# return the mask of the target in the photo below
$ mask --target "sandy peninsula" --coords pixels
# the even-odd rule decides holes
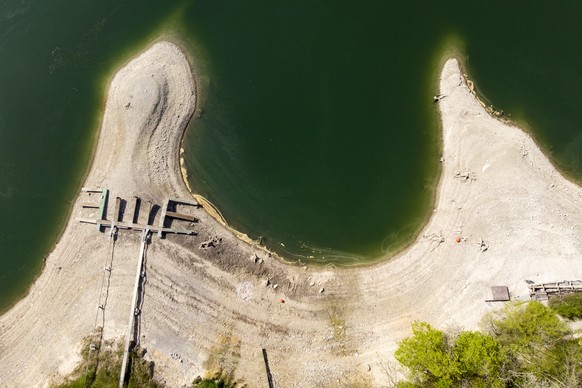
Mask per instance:
[[[395,258],[369,267],[342,269],[307,267],[288,264],[240,240],[200,208],[186,210],[200,221],[189,226],[198,233],[194,236],[168,234],[163,240],[154,235],[147,248],[146,279],[139,315],[139,341],[155,364],[156,377],[171,387],[188,386],[196,376],[210,369],[223,368],[251,386],[267,386],[261,348],[268,350],[271,371],[278,385],[286,387],[338,387],[361,381],[377,387],[390,382],[386,370],[398,341],[409,334],[412,321],[422,320],[442,329],[452,325],[474,330],[483,313],[501,306],[490,302],[492,285],[507,285],[513,297],[527,296],[527,279],[536,282],[579,279],[582,268],[582,214],[580,208],[582,189],[561,176],[526,133],[491,116],[473,95],[455,58],[446,61],[440,79],[443,148],[442,171],[433,215],[414,243]],[[82,192],[76,202],[64,234],[46,262],[45,269],[26,297],[0,318],[0,386],[13,387],[45,386],[59,381],[78,364],[82,339],[102,326],[104,339],[119,339],[126,333],[141,234],[134,230],[120,230],[115,242],[92,225],[78,222],[80,217],[96,217],[83,204],[90,199]],[[107,219],[113,218],[114,199],[140,197],[148,212],[169,198],[192,199],[180,174],[179,151],[184,130],[196,114],[196,85],[186,56],[176,45],[160,41],[123,67],[111,81],[96,154],[84,186],[110,189]],[[136,221],[158,225],[159,210]]]

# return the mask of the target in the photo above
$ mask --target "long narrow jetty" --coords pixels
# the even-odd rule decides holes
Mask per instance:
[[[122,363],[122,367],[119,380],[119,388],[123,388],[126,372],[132,331],[134,324],[134,320],[138,313],[136,310],[138,292],[141,276],[146,246],[150,231],[149,229],[145,229],[142,234],[142,239],[139,253],[134,286],[134,290],[132,298],[131,308],[129,314],[128,326],[125,343]]]

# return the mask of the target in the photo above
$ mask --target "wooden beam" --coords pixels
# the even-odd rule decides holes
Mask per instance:
[[[165,213],[166,217],[170,217],[172,218],[184,220],[194,222],[198,221],[198,219],[196,217],[189,215],[181,213],[169,211],[168,211]]]

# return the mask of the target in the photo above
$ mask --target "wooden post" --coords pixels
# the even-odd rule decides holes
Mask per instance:
[[[274,388],[274,386],[272,376],[270,370],[266,349],[263,348],[262,351],[265,365],[269,388]]]

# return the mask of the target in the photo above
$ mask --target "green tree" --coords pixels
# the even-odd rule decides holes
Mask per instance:
[[[495,339],[490,336],[480,332],[468,331],[462,331],[456,340],[454,347],[454,352],[461,378],[466,383],[472,387],[502,387],[505,385],[501,376],[502,371],[502,367],[505,363],[506,357],[500,345]]]
[[[483,323],[486,328],[500,344],[512,362],[508,367],[513,376],[512,380],[519,384],[529,381],[534,381],[541,386],[582,386],[582,345],[579,340],[574,338],[567,324],[560,320],[553,310],[536,301],[524,303],[509,304],[503,309],[484,318]]]
[[[412,328],[413,335],[401,341],[395,355],[398,361],[409,369],[411,382],[422,386],[444,387],[459,386],[484,387],[501,387],[505,385],[500,375],[505,360],[505,356],[499,343],[492,337],[479,332],[463,331],[455,339],[423,322],[414,322]]]
[[[410,382],[400,384],[399,387],[456,387],[578,387],[582,386],[582,340],[574,337],[566,324],[560,320],[553,310],[538,302],[508,304],[502,309],[486,315],[482,321],[484,332],[462,331],[457,337],[451,337],[425,323],[415,322],[412,327],[413,335],[401,341],[395,355],[396,359],[409,369]]]
[[[558,375],[561,369],[562,353],[559,349],[569,340],[568,336],[570,332],[568,326],[558,318],[554,312],[539,302],[535,301],[526,303],[508,304],[497,314],[486,317],[484,321],[490,332],[502,346],[507,353],[511,354],[517,364],[512,369],[532,373],[537,379],[545,379],[549,377]]]
[[[447,342],[448,340],[445,334],[441,331],[435,329],[425,322],[414,322],[412,326],[413,336],[405,339],[400,342],[398,348],[395,353],[395,358],[403,365],[409,368],[411,380],[416,383],[433,385],[436,387],[448,387],[454,382],[458,380],[458,375],[457,364],[450,354],[450,347]]]

